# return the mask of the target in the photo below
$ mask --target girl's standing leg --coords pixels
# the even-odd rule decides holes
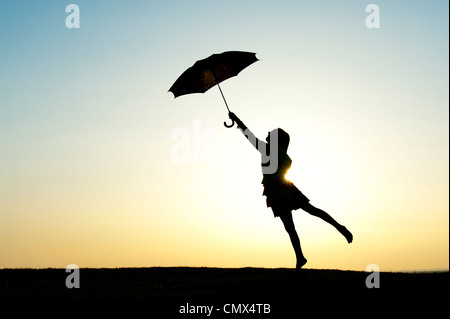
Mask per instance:
[[[282,221],[286,230],[289,235],[290,239],[296,255],[297,263],[296,268],[298,269],[302,268],[302,266],[306,264],[307,261],[302,252],[300,244],[300,241],[297,233],[295,227],[293,220],[291,210],[280,214],[280,218]]]

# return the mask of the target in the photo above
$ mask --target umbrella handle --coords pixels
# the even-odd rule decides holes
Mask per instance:
[[[230,128],[234,126],[235,122],[233,119],[232,122],[229,126],[226,122],[224,122],[224,126],[228,128]]]

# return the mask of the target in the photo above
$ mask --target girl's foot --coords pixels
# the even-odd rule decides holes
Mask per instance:
[[[298,270],[302,268],[307,262],[308,261],[304,258],[303,258],[299,260],[297,260],[297,262],[296,269]]]
[[[345,237],[349,244],[350,243],[353,241],[353,236],[351,232],[349,231],[348,230],[345,226],[341,226],[339,230],[341,234]]]

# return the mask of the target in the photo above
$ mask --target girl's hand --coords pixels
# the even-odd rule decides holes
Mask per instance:
[[[229,112],[229,118],[234,121],[236,122],[240,122],[239,118],[232,112]]]

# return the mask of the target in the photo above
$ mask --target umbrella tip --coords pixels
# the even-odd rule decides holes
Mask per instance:
[[[174,92],[170,91],[170,89],[166,92],[170,93],[169,92],[173,94],[174,95],[174,99],[177,97]]]

